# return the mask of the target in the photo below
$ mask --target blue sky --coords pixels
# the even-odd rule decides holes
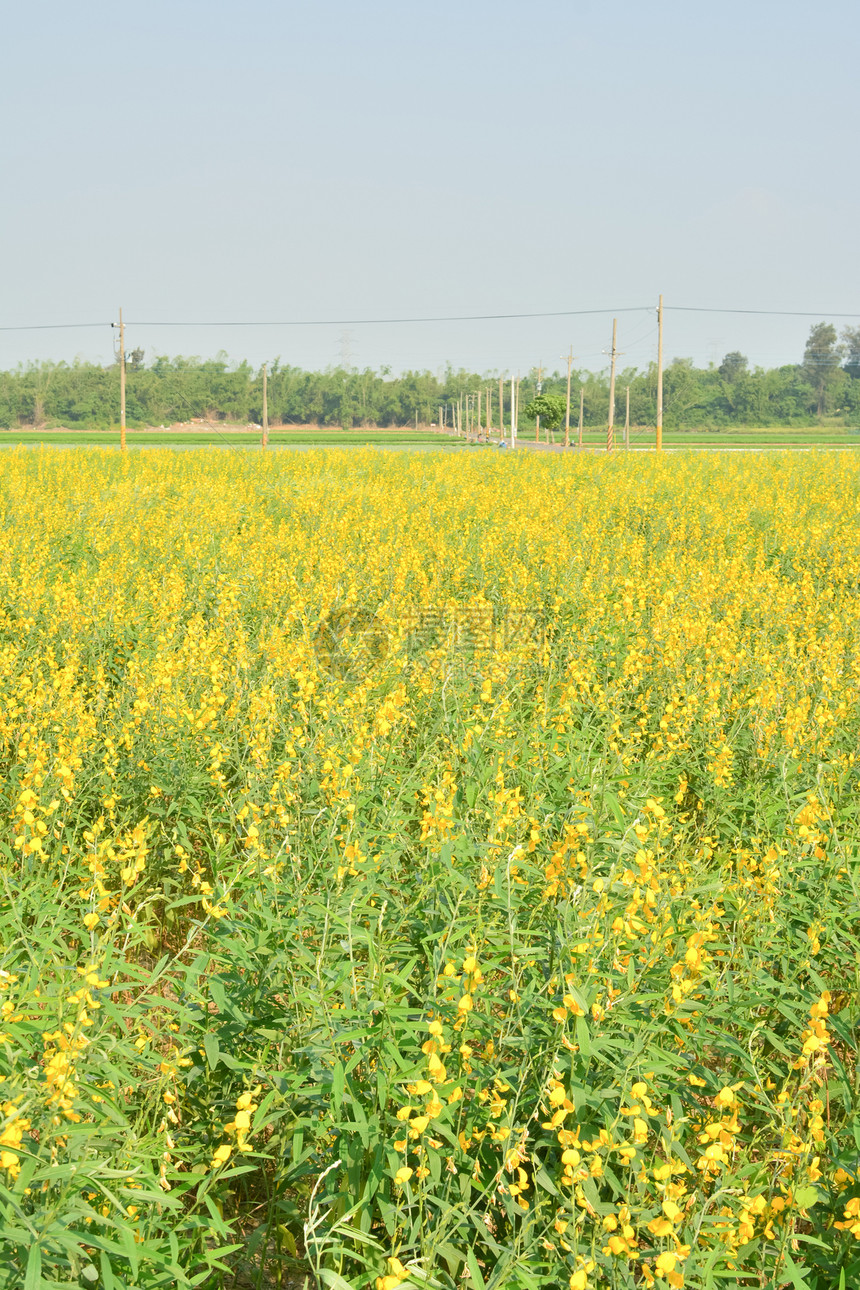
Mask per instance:
[[[847,0],[810,6],[790,0],[725,0],[720,6],[659,0],[418,3],[368,0],[363,4],[156,0],[136,5],[38,0],[4,14],[2,221],[6,255],[0,326],[109,321],[123,305],[130,344],[154,353],[215,354],[325,366],[347,356],[354,365],[527,371],[540,360],[552,368],[571,344],[581,367],[602,367],[614,309],[642,308],[618,316],[623,361],[642,366],[654,355],[656,296],[671,306],[812,311],[812,318],[667,312],[666,352],[706,362],[738,347],[763,366],[798,359],[811,323],[839,312],[860,313],[860,192],[856,89],[860,6]],[[111,358],[111,333],[106,327],[80,331],[0,331],[0,368],[39,358]],[[135,326],[144,323],[357,319],[607,309],[573,318],[347,327]]]

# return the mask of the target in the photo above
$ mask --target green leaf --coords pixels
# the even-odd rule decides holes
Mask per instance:
[[[113,1274],[109,1258],[106,1252],[102,1251],[100,1257],[100,1266],[102,1279],[104,1290],[114,1290],[116,1283]]]
[[[332,1073],[332,1108],[335,1114],[339,1113],[343,1098],[345,1082],[345,1071],[342,1063],[338,1062],[335,1066]]]
[[[818,1192],[814,1186],[804,1186],[797,1189],[794,1195],[794,1199],[800,1209],[806,1210],[812,1207],[818,1202],[819,1198]]]
[[[591,1057],[593,1050],[587,1020],[583,1017],[577,1016],[575,1019],[575,1027],[576,1041],[584,1057]]]
[[[615,794],[608,790],[605,790],[603,798],[603,802],[609,809],[616,822],[622,829],[626,827],[626,821],[619,802]]]
[[[278,1233],[284,1245],[292,1257],[297,1257],[297,1246],[295,1238],[292,1232],[285,1225],[281,1224],[278,1227]]]
[[[331,1290],[352,1290],[351,1286],[342,1276],[330,1269],[320,1268],[318,1274],[324,1285],[331,1288]]]
[[[470,1246],[467,1251],[467,1262],[471,1276],[472,1281],[479,1290],[485,1290],[485,1282],[473,1250]]]
[[[558,1196],[559,1192],[551,1178],[543,1166],[535,1172],[535,1182],[539,1185],[552,1196]]]
[[[42,1278],[41,1273],[42,1261],[40,1244],[36,1243],[30,1246],[28,1256],[23,1290],[40,1290]]]
[[[217,1036],[208,1031],[204,1036],[203,1043],[204,1049],[209,1067],[213,1070],[217,1067],[220,1055],[220,1046]]]
[[[785,1261],[786,1269],[792,1284],[796,1290],[811,1290],[808,1282],[804,1279],[803,1270],[795,1263],[787,1251],[785,1253]]]

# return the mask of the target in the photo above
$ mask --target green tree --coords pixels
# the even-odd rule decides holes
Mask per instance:
[[[854,379],[860,379],[860,326],[844,327],[842,334],[843,350],[845,361],[843,370]]]
[[[841,368],[842,348],[839,344],[836,328],[831,324],[822,322],[812,327],[806,344],[802,366],[804,374],[816,393],[818,417],[822,417],[825,413],[835,388],[844,377]]]
[[[747,373],[748,367],[748,358],[738,351],[733,351],[726,354],[718,370],[724,380],[733,383]]]
[[[559,427],[564,419],[566,408],[566,398],[559,395],[549,394],[540,394],[523,408],[525,416],[531,419],[536,419],[539,415],[544,428],[551,431]]]

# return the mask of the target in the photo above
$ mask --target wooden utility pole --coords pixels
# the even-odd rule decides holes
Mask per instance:
[[[538,369],[538,376],[536,384],[536,397],[540,397],[542,386],[542,359]],[[536,418],[535,443],[538,443],[540,438],[540,419],[539,414]]]
[[[492,387],[486,389],[486,435],[488,442],[492,431]]]
[[[476,436],[479,442],[482,434],[482,391],[480,387],[477,393],[477,415]]]
[[[626,409],[624,434],[625,444],[625,449],[629,450],[630,446],[630,423],[629,419],[630,411],[630,390],[628,385],[626,388]]]
[[[503,441],[505,436],[504,431],[504,381],[502,377],[499,377],[498,385],[499,401],[500,433],[500,441]]]
[[[662,451],[663,417],[663,298],[662,293],[659,297],[658,310],[658,349],[657,372],[657,403],[656,426],[656,441],[655,446],[657,451]]]
[[[612,452],[614,448],[614,426],[616,358],[617,319],[613,319],[610,381],[608,421],[606,443],[606,453]]]
[[[511,396],[510,419],[510,445],[512,449],[515,447],[515,379],[512,373],[511,378]]]
[[[565,436],[564,445],[567,449],[570,445],[570,412],[571,390],[571,370],[573,358],[571,345],[567,359],[567,382],[566,405],[565,428]]]
[[[580,387],[580,403],[578,429],[578,448],[582,450],[583,444],[584,407],[584,386]]]
[[[124,338],[124,327],[121,307],[119,313],[120,374],[120,447],[123,453],[126,449],[126,372]]]
[[[262,364],[262,449],[268,448],[269,437],[268,414],[267,389],[267,363]]]

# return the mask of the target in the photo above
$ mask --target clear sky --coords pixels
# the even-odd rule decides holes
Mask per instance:
[[[860,174],[857,91],[860,15],[858,0],[722,0],[718,5],[686,0],[427,0],[313,1],[150,0],[136,4],[34,0],[4,7],[1,158],[4,264],[0,326],[111,321],[123,305],[129,344],[156,353],[281,360],[313,368],[336,363],[437,369],[447,362],[488,371],[556,365],[572,343],[579,367],[602,367],[614,309],[642,309],[618,314],[622,363],[644,366],[654,354],[657,294],[666,296],[666,352],[706,362],[738,347],[757,365],[799,360],[811,323],[860,310]],[[39,358],[110,360],[112,333],[105,327],[78,331],[0,331],[0,368]],[[167,321],[210,323],[523,313],[606,309],[580,317],[408,325],[136,327]],[[810,318],[669,312],[676,306],[812,311]]]

